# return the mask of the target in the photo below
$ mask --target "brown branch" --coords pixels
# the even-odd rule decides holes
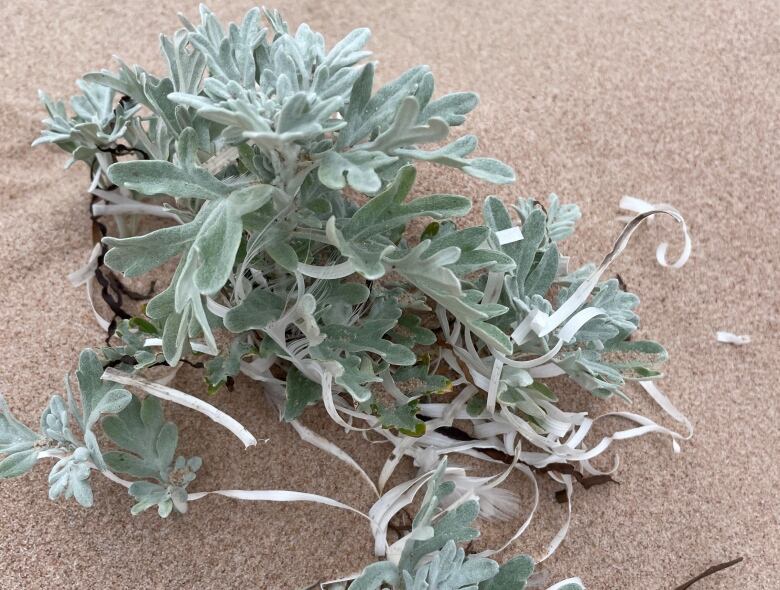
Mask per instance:
[[[688,581],[681,585],[676,587],[674,590],[686,590],[699,581],[709,576],[733,566],[743,561],[744,557],[740,557],[733,560],[712,566],[700,574],[692,578]]]
[[[554,472],[574,477],[581,486],[585,489],[608,483],[620,484],[615,480],[609,475],[602,475],[586,476],[581,473],[572,465],[568,463],[552,463],[542,467],[538,467],[519,461],[537,473],[543,473]],[[465,442],[477,440],[466,432],[456,426],[438,427],[435,431],[456,440]],[[475,449],[475,450],[497,461],[510,465],[514,460],[513,456],[496,449]],[[556,500],[562,503],[566,502],[565,490],[556,492]]]

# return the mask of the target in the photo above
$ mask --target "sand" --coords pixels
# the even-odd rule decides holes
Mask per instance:
[[[517,185],[498,189],[441,169],[424,169],[417,193],[454,191],[476,197],[556,194],[583,207],[580,235],[566,250],[578,261],[602,256],[619,230],[617,202],[625,194],[675,205],[687,216],[694,239],[693,259],[682,271],[663,270],[653,261],[655,244],[671,234],[674,249],[681,243],[672,222],[642,230],[615,268],[641,297],[642,335],[665,342],[672,354],[664,389],[695,424],[696,436],[675,456],[667,440],[652,436],[619,444],[621,484],[577,491],[570,534],[555,556],[543,565],[553,580],[577,573],[592,588],[671,588],[714,563],[744,555],[743,564],[698,584],[697,589],[776,588],[780,559],[778,485],[778,283],[780,70],[780,6],[775,2],[545,2],[319,2],[300,0],[280,4],[291,23],[308,22],[332,42],[356,26],[370,26],[383,81],[418,63],[430,64],[440,91],[476,89],[483,102],[466,127],[480,136],[482,153],[508,160],[520,173]],[[63,373],[73,370],[79,350],[102,341],[81,290],[71,288],[64,277],[83,262],[91,244],[83,166],[62,172],[63,153],[29,147],[43,114],[35,95],[40,86],[55,96],[71,95],[74,80],[85,71],[107,66],[113,53],[152,69],[160,68],[156,34],[176,29],[175,11],[197,16],[192,2],[46,2],[29,0],[0,6],[0,270],[0,388],[19,417],[34,423],[51,392],[61,390]],[[95,477],[96,506],[91,510],[47,500],[44,468],[20,480],[0,483],[0,588],[297,588],[317,580],[355,571],[371,560],[369,531],[361,519],[320,506],[251,504],[215,498],[198,501],[186,518],[158,519],[153,513],[131,518],[125,491]],[[276,419],[254,383],[239,378],[236,392],[213,400],[269,442],[245,452],[238,441],[199,415],[173,410],[186,452],[202,454],[205,464],[198,488],[283,488],[327,494],[366,510],[372,501],[367,487],[345,466],[306,445]],[[551,500],[555,485],[544,484],[540,517],[514,549],[538,555],[564,519],[564,509]],[[321,412],[307,412],[306,423],[340,442],[376,475],[387,450],[338,432]],[[715,343],[714,332],[721,329],[752,335],[754,343],[741,348]],[[217,2],[214,6],[225,20],[243,16],[248,2]],[[512,526],[487,523],[482,546],[495,545]],[[200,376],[184,369],[176,384],[202,394]],[[660,416],[637,392],[635,409]],[[595,414],[608,406],[579,395]],[[528,500],[528,488],[516,480],[517,490]]]

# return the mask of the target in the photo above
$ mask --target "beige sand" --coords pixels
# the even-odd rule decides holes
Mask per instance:
[[[568,249],[578,261],[602,255],[618,230],[616,202],[625,193],[675,205],[688,217],[694,237],[694,256],[683,271],[668,271],[656,266],[652,253],[659,239],[676,228],[664,222],[641,232],[616,268],[642,299],[643,334],[668,344],[672,358],[664,388],[697,425],[696,437],[673,457],[668,441],[655,437],[619,444],[621,483],[576,494],[571,534],[546,567],[556,579],[576,572],[593,588],[671,588],[711,564],[742,555],[744,564],[699,584],[696,588],[776,588],[780,565],[778,485],[778,261],[778,159],[780,7],[776,2],[643,3],[493,2],[319,2],[300,0],[280,4],[294,24],[305,20],[333,41],[354,26],[369,25],[383,80],[418,62],[431,64],[441,91],[477,88],[483,101],[468,127],[482,138],[482,152],[504,158],[519,170],[519,185],[498,191],[504,197],[557,193],[585,209],[579,240]],[[63,173],[61,152],[29,148],[42,114],[34,93],[42,86],[55,96],[69,95],[80,73],[108,65],[111,53],[148,66],[160,65],[156,34],[176,28],[175,11],[197,15],[193,2],[4,2],[0,11],[0,156],[2,160],[0,234],[0,387],[19,416],[32,422],[81,350],[102,341],[80,290],[70,288],[64,276],[83,262],[91,241],[83,167]],[[249,504],[210,497],[193,505],[190,516],[160,521],[154,513],[132,518],[125,492],[97,477],[95,509],[47,501],[44,469],[34,475],[0,485],[0,588],[295,588],[325,577],[349,573],[371,560],[368,528],[362,520],[320,506]],[[305,444],[276,420],[253,384],[242,378],[236,393],[220,395],[216,402],[270,442],[245,453],[234,438],[200,416],[174,410],[187,450],[203,455],[206,467],[198,486],[287,488],[328,494],[365,509],[371,504],[368,490],[349,469]],[[546,484],[540,518],[516,548],[539,555],[565,515],[550,499],[555,486]],[[418,191],[456,191],[482,198],[494,189],[449,172],[425,170]],[[376,474],[386,451],[340,433],[315,411],[306,420],[339,441]],[[753,335],[753,344],[742,348],[714,344],[717,328]],[[250,2],[214,2],[224,19],[241,17]],[[203,389],[199,376],[184,370],[178,384],[198,393]],[[511,527],[487,525],[484,544],[495,544]],[[656,412],[648,403],[637,401],[637,410]],[[589,402],[596,413],[605,405]]]

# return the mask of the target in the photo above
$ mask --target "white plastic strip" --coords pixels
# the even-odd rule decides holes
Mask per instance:
[[[594,307],[588,307],[575,314],[564,326],[560,331],[558,335],[558,340],[554,346],[546,353],[534,359],[520,361],[506,358],[499,351],[492,351],[495,356],[501,359],[504,363],[517,368],[529,369],[540,366],[554,358],[561,349],[564,343],[570,342],[576,334],[587,322],[596,317],[605,313],[602,309]]]
[[[687,433],[684,437],[679,437],[683,440],[689,440],[692,438],[694,429],[687,417],[680,412],[663,392],[657,387],[653,381],[639,381],[639,384],[664,411],[677,422],[685,426]],[[680,450],[676,437],[673,437],[673,447],[676,453]]]
[[[289,422],[303,441],[312,445],[342,461],[359,473],[360,475],[367,483],[377,497],[380,495],[374,483],[368,475],[358,463],[345,451],[333,443],[308,428],[297,420]],[[280,385],[272,383],[266,383],[265,387],[267,396],[280,413],[281,411],[285,394]]]
[[[500,245],[503,245],[511,243],[516,242],[523,239],[521,228],[517,226],[513,226],[513,227],[495,232],[496,237]]]
[[[223,319],[230,309],[230,308],[219,303],[209,296],[206,296],[206,305],[210,312]]]
[[[338,508],[352,512],[366,519],[371,520],[368,515],[348,505],[328,497],[309,493],[284,490],[215,490],[217,491],[194,492],[188,494],[187,501],[193,501],[198,500],[210,495],[217,495],[234,499],[248,501],[297,502],[307,502],[320,504]],[[132,482],[125,480],[108,470],[102,471],[90,462],[89,467],[98,471],[110,480],[128,489]],[[60,459],[68,455],[56,450],[49,450],[40,452],[37,458],[55,458]]]
[[[195,352],[211,355],[209,356],[215,356],[212,350],[209,346],[196,342],[190,342],[190,348]],[[162,347],[162,338],[147,338],[144,342],[144,347]]]
[[[302,440],[333,456],[346,464],[356,471],[369,486],[376,496],[380,496],[379,492],[375,484],[361,466],[356,462],[352,456],[332,442],[317,434],[296,420],[289,422]]]
[[[487,395],[486,411],[491,415],[495,413],[495,411],[497,396],[501,376],[504,364],[500,358],[496,358],[493,365]]]
[[[178,214],[171,210],[161,206],[138,202],[113,204],[99,203],[94,204],[92,210],[95,216],[132,214],[143,215],[172,219],[179,223],[183,223]]]
[[[95,305],[93,291],[94,282],[92,278],[86,282],[86,290],[87,300],[93,313],[95,319],[102,330],[107,332],[110,326],[110,322],[100,315]]]
[[[685,236],[685,247],[679,259],[671,265],[667,264],[665,259],[666,243],[659,246],[657,253],[658,260],[662,265],[677,268],[683,266],[689,257],[691,248],[690,239],[684,219],[675,209],[661,206],[636,215],[624,228],[614,243],[612,249],[604,258],[599,266],[551,316],[537,310],[528,315],[515,330],[512,335],[515,342],[523,343],[532,330],[540,337],[549,334],[564,322],[586,302],[603,274],[611,264],[624,250],[629,242],[631,237],[642,222],[654,215],[661,214],[669,215],[682,225]]]
[[[571,500],[573,491],[572,479],[571,475],[561,475],[560,480],[564,485],[567,499],[567,516],[565,522],[550,542],[545,553],[536,563],[541,563],[553,555],[567,535],[571,523],[572,511],[572,504]]]
[[[751,343],[751,337],[748,335],[739,335],[726,331],[716,331],[716,340],[721,343],[725,343],[732,344],[739,346]]]
[[[67,275],[69,282],[75,287],[86,283],[93,277],[97,267],[97,262],[102,250],[102,244],[99,242],[94,245],[91,251],[87,262],[80,268]]]
[[[297,269],[300,273],[306,276],[318,279],[330,280],[344,278],[351,275],[355,272],[354,264],[350,261],[346,261],[342,263],[328,266],[323,266],[311,265],[299,262]]]
[[[197,500],[209,495],[217,495],[239,500],[252,501],[295,502],[311,502],[331,506],[349,511],[359,515],[364,518],[370,520],[370,517],[362,512],[348,505],[328,497],[309,493],[284,490],[216,490],[218,491],[200,492],[196,492],[188,494],[188,501],[192,501]]]
[[[109,321],[102,317],[95,306],[93,289],[94,289],[93,283],[94,275],[98,265],[98,259],[102,251],[102,244],[96,243],[92,249],[87,262],[80,268],[70,273],[67,277],[69,281],[74,287],[82,285],[86,285],[85,289],[87,300],[92,311],[96,321],[103,331],[107,331],[110,325]]]
[[[217,153],[200,165],[212,174],[216,174],[221,171],[231,163],[239,158],[239,154],[238,149],[234,146],[230,146]]]
[[[257,440],[246,428],[233,418],[212,405],[200,399],[180,391],[139,377],[134,377],[110,367],[104,371],[101,379],[128,386],[136,387],[153,396],[190,408],[203,414],[232,432],[247,447],[257,444]]]
[[[584,584],[582,580],[578,577],[572,577],[561,581],[547,588],[547,590],[559,590],[565,587],[570,584],[576,584],[584,588]]]
[[[680,215],[680,221],[682,225],[684,236],[684,244],[683,251],[677,261],[671,264],[667,262],[666,255],[668,248],[668,243],[664,242],[659,245],[656,251],[656,257],[659,264],[664,267],[680,268],[686,263],[690,256],[692,249],[692,244],[687,225]],[[643,214],[666,210],[675,212],[679,215],[677,209],[667,204],[659,204],[655,205],[635,197],[625,196],[620,200],[619,208],[636,213]]]
[[[385,555],[388,549],[387,536],[388,526],[394,515],[406,506],[411,504],[418,491],[422,488],[434,474],[435,470],[424,473],[412,480],[403,483],[387,491],[369,510],[369,516],[372,521],[372,529],[375,540],[375,555],[381,557]],[[444,470],[444,475],[453,474],[465,474],[464,470],[457,468],[448,468]]]
[[[515,468],[522,472],[531,483],[533,487],[533,500],[531,509],[527,517],[515,532],[502,546],[495,550],[485,550],[477,555],[481,557],[489,557],[502,552],[518,539],[529,527],[538,508],[540,495],[537,480],[533,473],[528,466],[521,463],[516,463]]]

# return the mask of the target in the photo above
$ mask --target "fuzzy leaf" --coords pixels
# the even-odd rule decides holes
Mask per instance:
[[[193,128],[183,130],[177,143],[178,163],[147,160],[141,160],[115,163],[108,169],[109,177],[115,184],[149,195],[167,195],[184,198],[207,199],[217,199],[229,196],[230,188],[215,178],[211,173],[200,167],[197,156],[198,144],[197,134]]]
[[[295,367],[291,367],[288,373],[286,381],[286,402],[283,417],[285,421],[292,421],[297,419],[301,414],[306,406],[313,404],[322,398],[322,392],[320,384],[312,381],[307,378]]]

